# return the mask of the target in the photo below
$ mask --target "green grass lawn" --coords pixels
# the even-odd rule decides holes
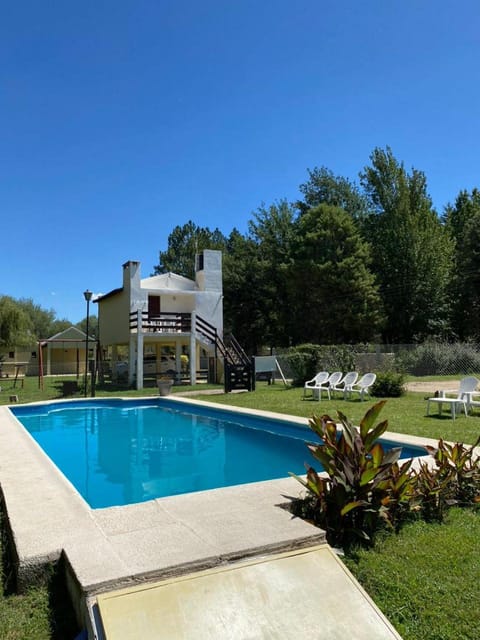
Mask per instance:
[[[408,525],[397,535],[391,535],[380,541],[373,550],[361,551],[357,558],[345,560],[347,565],[405,640],[478,640],[480,636],[480,609],[478,602],[480,571],[480,511],[451,509],[444,524],[429,524],[418,522]]]
[[[480,636],[480,616],[477,598],[480,573],[480,514],[465,510],[453,510],[443,525],[429,525],[419,522],[405,527],[401,532],[378,542],[375,549],[347,560],[349,567],[406,640],[478,640]],[[212,402],[306,417],[327,413],[334,418],[339,410],[357,423],[375,399],[362,402],[357,398],[348,401],[338,398],[330,400],[323,398],[321,402],[303,398],[303,389],[285,387],[280,383],[271,386],[260,382],[255,393],[236,393],[204,396],[200,393],[194,397]],[[63,637],[59,631],[59,611],[63,599],[49,587],[34,588],[25,595],[0,595],[0,638],[8,640],[39,640]],[[467,417],[460,415],[454,422],[447,411],[441,419],[436,415],[425,417],[427,393],[409,393],[400,398],[388,399],[381,417],[388,419],[390,431],[472,444],[480,433],[480,410]],[[45,378],[43,391],[39,389],[36,378],[26,378],[24,388],[12,389],[12,382],[1,385],[0,404],[9,404],[9,395],[17,394],[20,403],[62,398],[62,379]],[[97,390],[97,396],[119,396],[138,397],[158,394],[156,387],[139,391],[107,387]],[[208,389],[207,384],[194,387],[174,387],[172,392]]]
[[[7,595],[2,591],[0,598],[0,637],[4,640],[46,640],[52,637],[52,631],[50,625],[50,613],[48,592],[47,587],[33,588],[25,595]]]
[[[13,388],[13,379],[0,379],[0,404],[10,404],[10,396],[17,395],[19,403],[27,403],[67,398],[63,394],[63,382],[76,381],[74,376],[63,376],[61,377],[44,377],[43,382],[43,389],[39,388],[38,378],[32,377],[25,378],[23,389],[18,382],[17,387]],[[98,384],[96,388],[96,397],[141,397],[159,395],[158,389],[155,385],[139,390],[128,388],[124,385],[115,385],[107,382],[103,386]],[[186,385],[175,386],[172,388],[174,392],[187,391],[194,389],[208,389],[213,388],[224,389],[218,385],[199,384],[194,387]],[[81,399],[85,397],[82,388],[76,393],[67,397]],[[83,387],[83,379],[79,379],[78,383],[79,387]],[[87,394],[90,396],[90,386]]]
[[[472,444],[480,434],[480,409],[467,417],[462,414],[458,416],[456,420],[452,420],[448,411],[444,411],[441,418],[437,413],[426,416],[426,393],[417,393],[411,392],[399,398],[388,399],[381,415],[382,419],[388,419],[390,431],[437,439],[441,438]],[[357,424],[367,409],[376,399],[361,402],[358,398],[347,400],[338,397],[329,401],[324,395],[320,403],[310,398],[303,400],[303,389],[287,388],[281,384],[270,385],[260,384],[254,393],[234,393],[204,398],[210,402],[232,405],[241,407],[259,409],[299,416],[310,417],[314,414],[322,415],[327,414],[335,419],[337,411],[341,411]],[[203,399],[199,394],[198,399]]]
[[[329,401],[323,394],[321,403],[310,398],[303,400],[303,389],[295,388],[287,388],[281,383],[270,385],[260,381],[254,393],[232,393],[205,397],[199,393],[198,398],[211,402],[272,411],[299,416],[309,417],[315,413],[320,414],[328,413],[333,419],[338,411],[342,411],[352,420],[358,422],[374,399],[361,402],[358,397],[347,401],[339,397]],[[448,440],[473,443],[480,433],[480,409],[476,409],[474,413],[466,418],[462,413],[453,422],[447,409],[440,418],[436,413],[426,418],[426,397],[430,394],[411,392],[399,398],[388,399],[382,414],[382,419],[388,419],[390,431],[428,437],[437,439],[441,437]],[[37,378],[26,378],[24,388],[13,389],[13,381],[1,382],[0,404],[8,404],[10,395],[16,394],[20,403],[63,398],[62,387],[64,381],[71,378],[48,378],[44,378],[44,390],[39,389]],[[155,386],[138,391],[106,384],[103,388],[98,387],[95,395],[107,397],[139,397],[159,394]],[[200,384],[195,387],[183,386],[174,386],[172,390],[174,394],[182,391],[195,390],[204,391],[211,388],[223,389],[219,386]],[[80,393],[73,397],[80,398],[84,396]],[[436,406],[431,411],[436,412]]]
[[[0,639],[5,640],[73,640],[80,631],[67,595],[63,574],[59,567],[53,568],[50,573],[47,584],[32,586],[24,593],[20,594],[12,592],[10,585],[12,576],[10,571],[8,559],[4,554],[5,548],[3,539],[0,548],[0,572],[2,576],[2,584],[0,590]]]

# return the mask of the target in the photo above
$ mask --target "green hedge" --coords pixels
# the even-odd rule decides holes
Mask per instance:
[[[290,370],[294,386],[303,386],[305,381],[311,379],[320,371],[340,371],[345,372],[355,369],[356,349],[353,345],[326,345],[304,344],[292,348],[282,357],[287,363]]]

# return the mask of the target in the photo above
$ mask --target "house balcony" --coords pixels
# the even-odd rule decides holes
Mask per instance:
[[[145,334],[190,334],[192,325],[191,313],[162,312],[161,314],[153,316],[145,312],[138,311],[130,313],[130,333],[138,333],[139,330]]]

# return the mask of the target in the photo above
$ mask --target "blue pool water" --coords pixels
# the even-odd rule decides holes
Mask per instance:
[[[305,472],[305,461],[319,469],[304,444],[315,439],[315,434],[305,427],[291,422],[240,414],[224,409],[212,409],[165,400],[124,400],[116,399],[13,407],[12,411],[28,431],[89,504],[93,508],[130,504],[166,496],[284,477],[291,471],[300,474]],[[419,448],[403,447],[402,458],[423,455],[424,451]]]

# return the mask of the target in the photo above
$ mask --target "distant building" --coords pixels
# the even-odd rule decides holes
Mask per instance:
[[[3,358],[1,365],[2,375],[10,377],[14,376],[18,370],[19,375],[38,375],[42,367],[42,375],[83,375],[85,371],[85,362],[86,334],[76,327],[72,326],[52,336],[36,342],[29,346],[3,348],[0,354]],[[95,358],[96,341],[95,337],[89,337],[89,344],[90,360]]]

